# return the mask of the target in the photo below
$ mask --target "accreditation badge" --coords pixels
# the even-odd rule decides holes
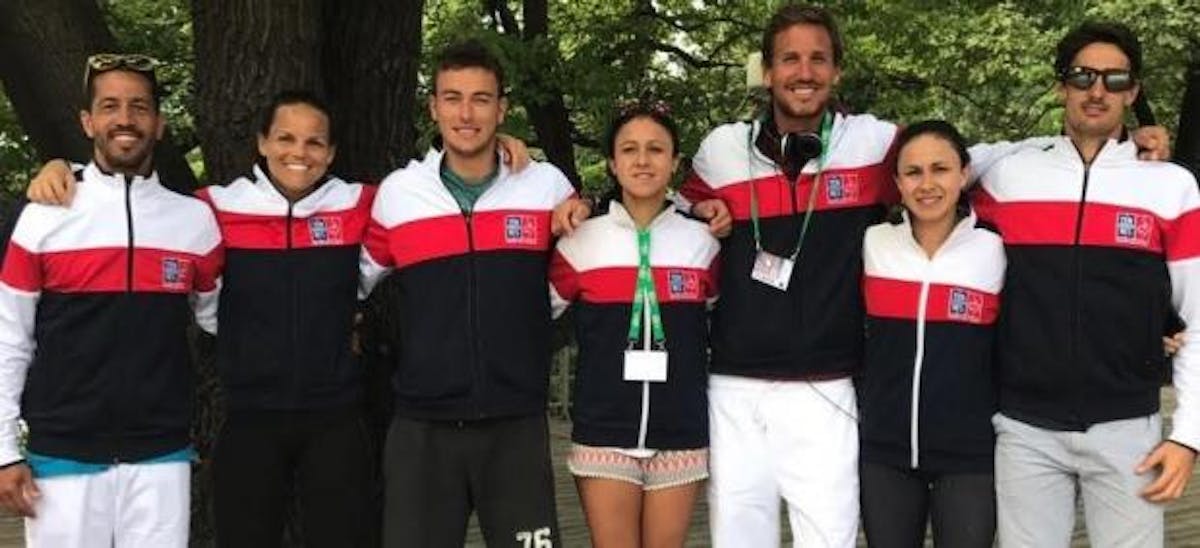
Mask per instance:
[[[624,356],[624,381],[666,382],[667,376],[668,352],[659,350],[626,350]]]
[[[794,267],[794,261],[789,258],[781,257],[760,249],[756,254],[751,276],[754,280],[783,291],[787,291]]]

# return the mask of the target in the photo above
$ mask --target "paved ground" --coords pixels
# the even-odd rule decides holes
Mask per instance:
[[[572,480],[565,467],[564,460],[566,451],[569,446],[569,423],[555,420],[552,424],[552,447],[554,460],[556,465],[557,497],[564,546],[570,548],[588,546],[587,530]],[[1200,548],[1200,479],[1194,479],[1190,490],[1184,498],[1167,509],[1167,547]],[[24,547],[21,521],[3,515],[0,519],[0,548]],[[696,508],[687,547],[708,547],[706,508],[702,501]],[[472,525],[467,547],[484,547],[478,535],[476,526]],[[1078,526],[1073,547],[1088,547],[1084,532]],[[1172,406],[1173,400],[1168,389],[1164,394],[1168,408]],[[783,541],[790,543],[790,534],[784,530]]]

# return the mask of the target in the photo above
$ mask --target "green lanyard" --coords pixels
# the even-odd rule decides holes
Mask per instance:
[[[790,260],[795,261],[798,256],[809,225],[817,191],[820,184],[820,178],[827,161],[833,118],[827,111],[822,118],[820,133],[821,151],[818,161],[818,171],[814,176],[809,198],[799,237],[793,251],[789,256]],[[756,250],[761,252],[763,248],[761,242],[761,232],[759,220],[757,195],[753,177],[751,172],[750,183],[750,211]],[[752,142],[748,142],[748,153],[753,157],[754,152]]]
[[[649,321],[654,343],[657,348],[662,348],[665,341],[665,336],[650,263],[650,229],[639,229],[637,233],[639,260],[637,276],[636,291],[633,302],[628,338],[632,347],[642,339],[643,316],[648,308]]]

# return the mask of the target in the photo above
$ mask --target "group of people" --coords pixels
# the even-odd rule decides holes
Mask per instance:
[[[394,278],[399,330],[394,387],[396,409],[382,454],[384,546],[462,546],[472,512],[489,546],[559,546],[546,414],[552,317],[569,310],[579,348],[571,411],[573,444],[568,458],[595,546],[682,546],[706,480],[713,546],[779,546],[781,498],[798,546],[853,547],[861,523],[870,546],[921,547],[930,526],[937,547],[1067,547],[1079,489],[1094,546],[1163,546],[1163,503],[1182,496],[1200,446],[1196,330],[1200,316],[1200,194],[1192,174],[1171,163],[1139,160],[1139,145],[1165,157],[1161,127],[1129,134],[1123,117],[1139,92],[1142,53],[1136,37],[1121,24],[1087,23],[1061,39],[1054,64],[1065,117],[1062,135],[971,147],[950,123],[933,120],[903,126],[840,110],[833,99],[845,55],[836,22],[823,8],[787,4],[775,13],[762,36],[762,61],[770,101],[760,118],[721,126],[705,137],[677,196],[667,190],[680,164],[679,135],[668,104],[644,98],[618,106],[602,143],[615,189],[599,203],[581,198],[558,168],[526,159],[523,146],[497,136],[507,110],[503,68],[484,46],[470,41],[445,48],[435,65],[428,107],[443,144],[374,186],[348,182],[328,173],[337,149],[330,110],[311,92],[281,92],[265,109],[251,174],[187,198],[164,189],[153,168],[153,146],[163,129],[153,62],[139,55],[99,55],[89,58],[82,126],[95,145],[91,163],[44,167],[13,224],[0,273],[0,506],[25,516],[29,547],[187,545],[192,380],[185,331],[191,320],[217,337],[217,362],[228,412],[213,453],[216,539],[221,546],[278,546],[293,495],[307,546],[366,545],[376,464],[362,417],[363,380],[352,344],[356,307],[386,275]],[[1179,401],[1170,436],[1162,438],[1158,388],[1170,375]],[[1183,331],[1172,368],[1162,336]]]

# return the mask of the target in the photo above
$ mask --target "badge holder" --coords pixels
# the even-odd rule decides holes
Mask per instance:
[[[751,276],[754,280],[782,291],[787,291],[795,264],[791,258],[777,256],[764,250],[759,250],[756,254]]]
[[[651,329],[650,306],[643,306],[643,326],[645,345],[643,349],[635,349],[633,342],[624,354],[623,380],[627,381],[646,382],[663,382],[667,381],[668,361],[668,354],[661,346],[656,344],[652,346],[652,334]]]

